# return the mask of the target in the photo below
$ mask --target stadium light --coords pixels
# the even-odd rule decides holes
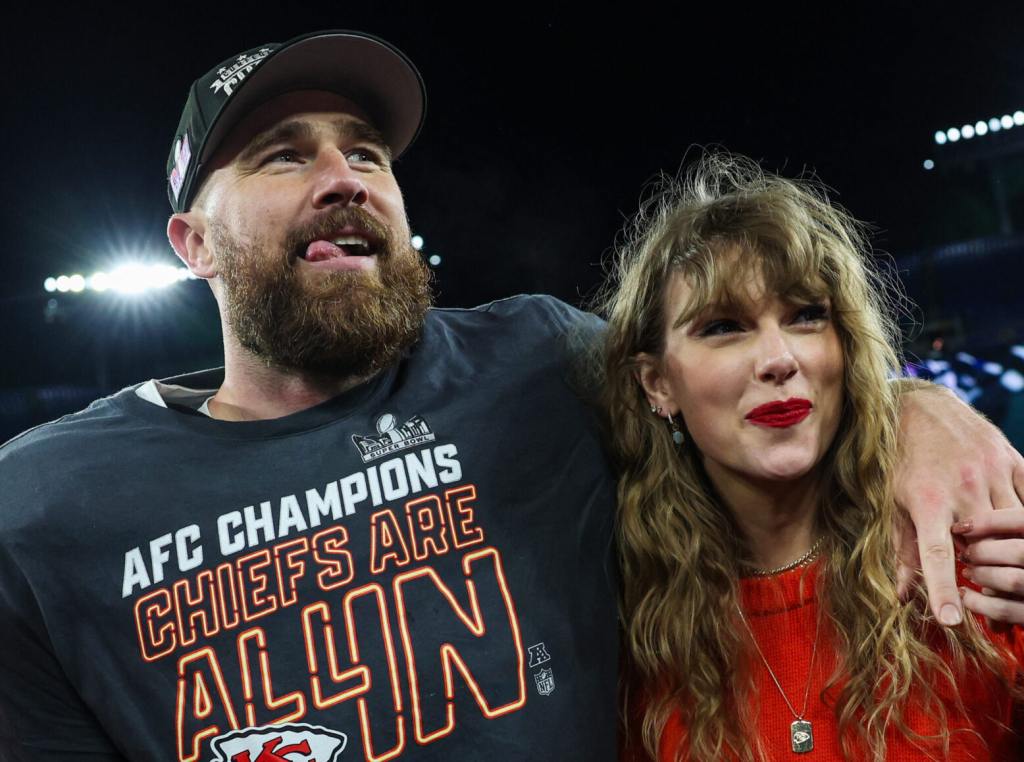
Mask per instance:
[[[442,258],[438,255],[433,253],[428,259],[429,263],[433,266],[437,266],[441,264]]]
[[[934,161],[931,159],[926,159],[923,163],[923,168],[926,170],[932,170],[935,165]]]
[[[966,140],[1009,129],[1024,126],[1024,110],[1017,110],[1011,114],[1007,113],[1001,116],[978,120],[973,123],[966,123],[959,127],[951,127],[944,130],[935,130],[933,137],[935,144],[944,145],[949,142],[957,142],[962,138]]]
[[[424,244],[424,240],[422,236],[416,235],[411,236],[411,244],[414,249],[418,251],[422,250]]]
[[[187,268],[163,264],[149,264],[138,262],[125,262],[109,272],[97,271],[87,278],[80,274],[52,276],[44,279],[44,290],[51,293],[55,291],[62,293],[79,293],[86,291],[100,293],[111,291],[121,294],[138,294],[166,288],[181,282],[195,278]]]
[[[1010,369],[1003,374],[1000,379],[1001,384],[1007,389],[1012,392],[1019,392],[1024,391],[1024,375],[1014,369]]]

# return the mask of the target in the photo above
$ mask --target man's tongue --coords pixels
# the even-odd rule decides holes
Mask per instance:
[[[317,262],[337,258],[345,257],[348,254],[342,248],[328,241],[322,240],[312,242],[307,248],[305,259],[310,262]]]

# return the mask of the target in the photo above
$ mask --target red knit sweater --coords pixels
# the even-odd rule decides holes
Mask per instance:
[[[801,711],[815,634],[818,606],[813,592],[817,565],[770,577],[744,579],[741,583],[743,610],[760,647],[792,705]],[[823,703],[821,692],[835,665],[824,624],[811,677],[806,717],[813,725],[813,751],[801,755],[791,751],[790,726],[794,718],[759,657],[754,653],[754,672],[758,701],[757,726],[772,760],[820,762],[842,759],[834,711]],[[990,690],[992,684],[977,678],[964,680],[958,685],[969,716],[950,715],[950,728],[973,728],[984,740],[983,744],[974,733],[953,733],[950,754],[946,759],[1003,762],[1024,760],[1023,736],[1000,727],[999,723],[1022,730],[1020,707],[1015,708],[1007,695]],[[887,760],[891,762],[918,762],[929,757],[901,734],[889,732]],[[678,714],[669,721],[661,738],[660,761],[674,762],[684,730]],[[1005,645],[1021,660],[1024,655],[1024,631],[1018,626],[1005,634],[990,635]],[[912,701],[908,717],[910,727],[923,734],[935,731],[935,722],[915,709]],[[1008,666],[1012,679],[1019,679],[1022,673],[1018,666]],[[684,751],[677,759],[686,759]]]

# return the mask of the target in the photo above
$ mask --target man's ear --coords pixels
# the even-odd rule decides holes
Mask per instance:
[[[661,409],[659,414],[663,417],[668,414],[675,415],[679,412],[679,408],[675,401],[662,368],[661,360],[657,356],[647,353],[639,353],[635,358],[637,367],[636,376],[637,381],[643,388],[649,404],[656,409]]]
[[[205,243],[205,218],[201,211],[191,210],[187,212],[173,214],[168,221],[167,230],[167,237],[174,251],[194,275],[199,278],[208,279],[217,275],[211,252]]]

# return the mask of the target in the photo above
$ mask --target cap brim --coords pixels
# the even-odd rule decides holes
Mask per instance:
[[[319,32],[295,38],[284,43],[256,68],[211,125],[199,159],[199,164],[204,164],[239,120],[261,104],[278,95],[298,90],[320,90],[336,93],[347,98],[364,110],[384,137],[394,157],[401,155],[419,133],[425,114],[425,88],[418,71],[406,56],[386,42],[361,33],[339,30]]]

